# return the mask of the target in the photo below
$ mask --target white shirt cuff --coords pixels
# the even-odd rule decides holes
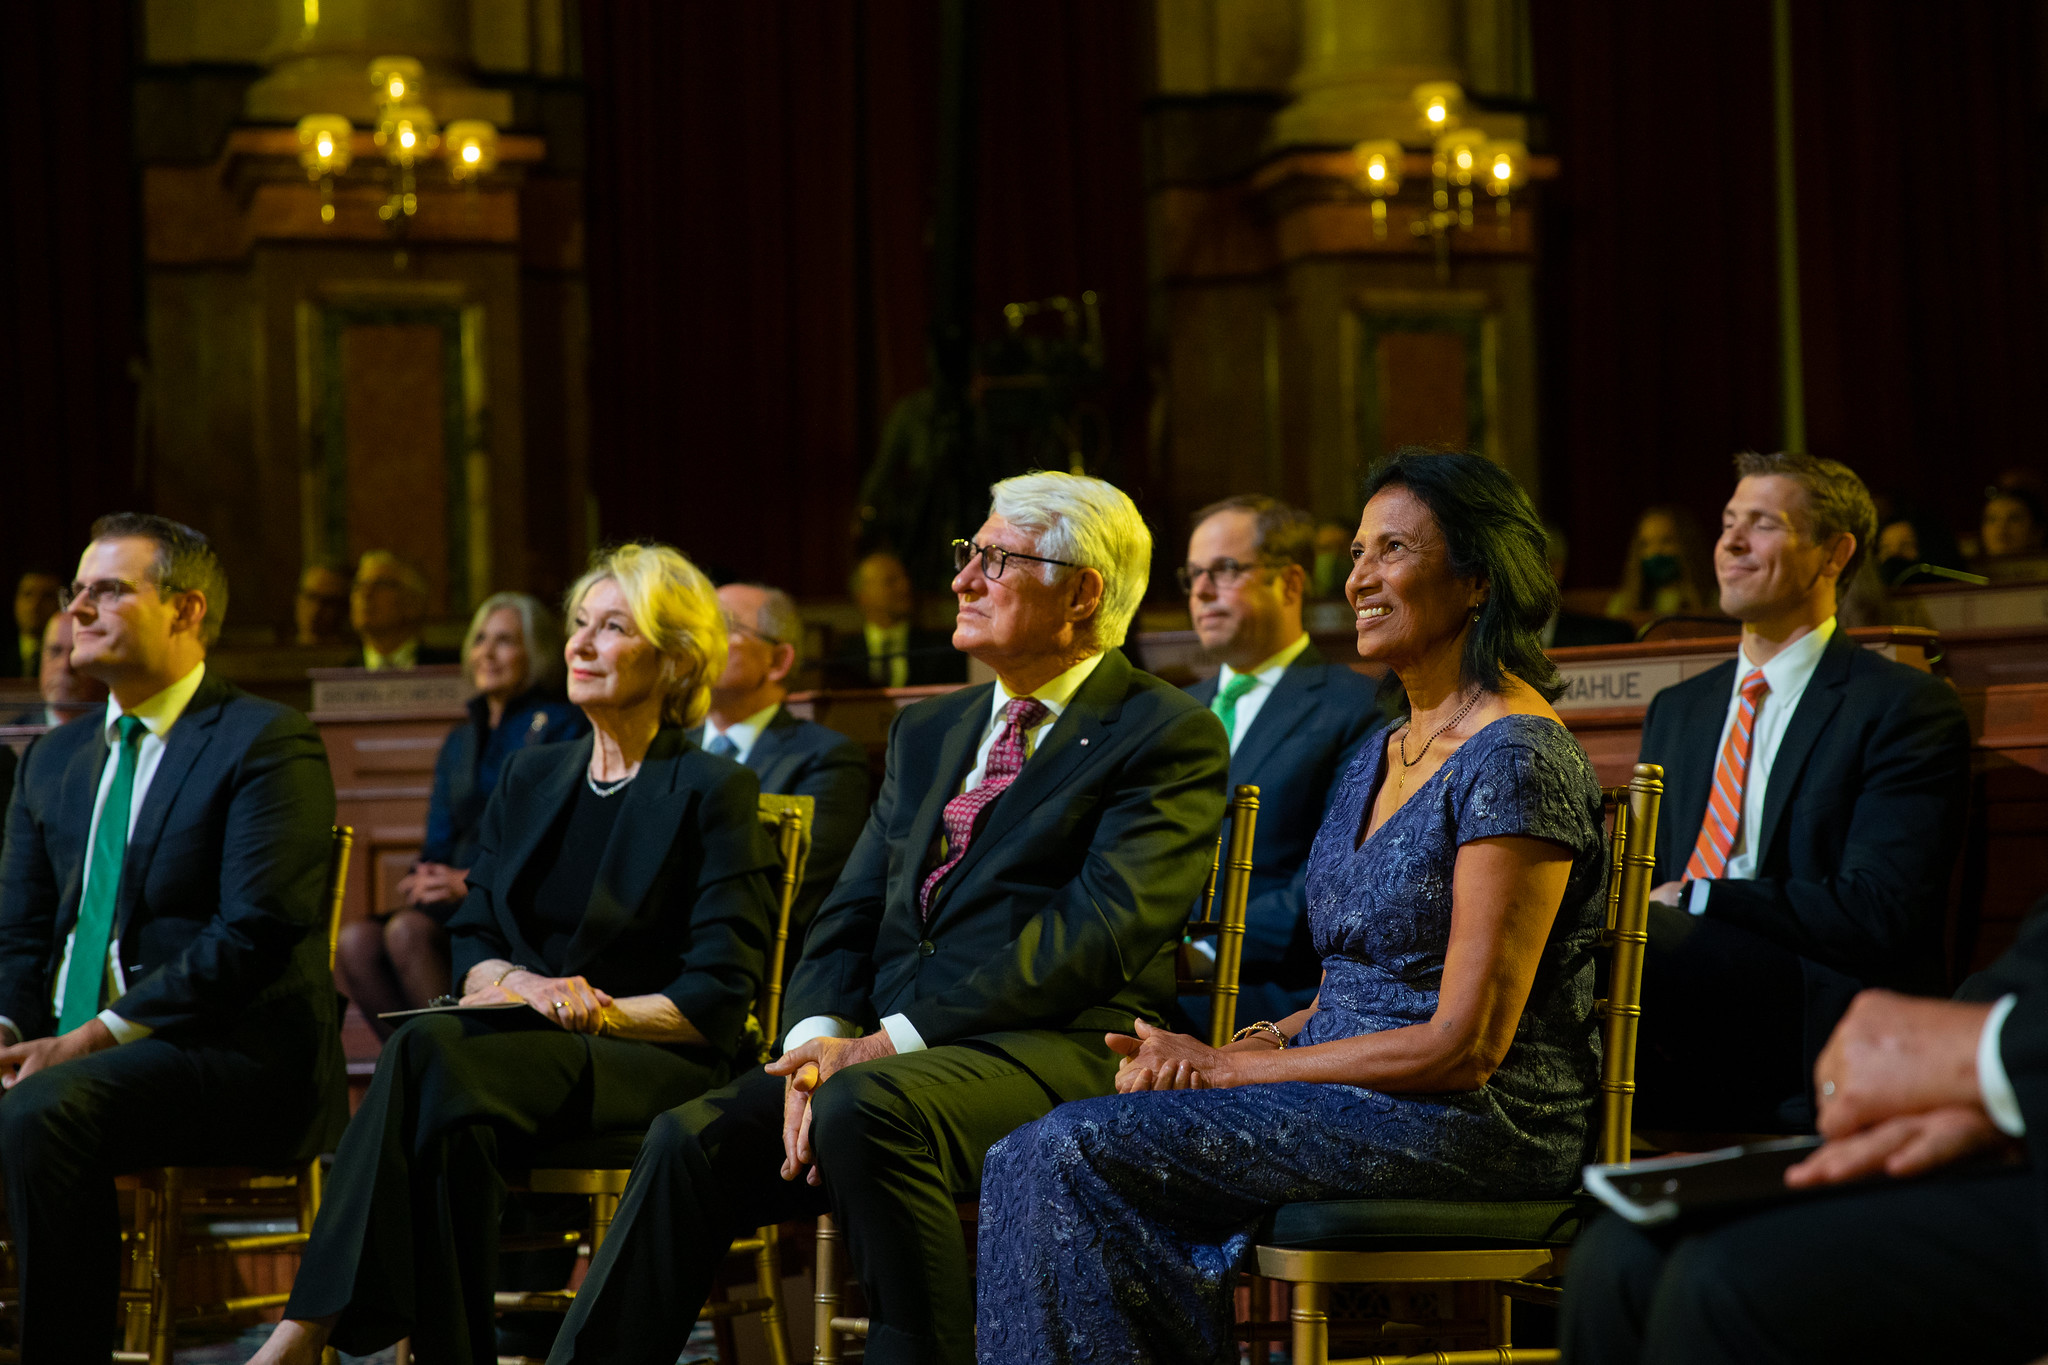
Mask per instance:
[[[2004,1067],[2000,1051],[2000,1035],[2006,1019],[2017,1003],[2017,994],[2007,994],[1996,1003],[1986,1020],[1979,1039],[1976,1062],[1980,1091],[1986,1112],[2000,1130],[2009,1136],[2017,1138],[2026,1136],[2026,1124],[2014,1089]]]
[[[785,1036],[782,1051],[786,1053],[815,1038],[822,1037],[842,1038],[852,1036],[854,1032],[853,1026],[847,1021],[831,1015],[809,1016],[792,1027]]]
[[[897,1054],[904,1055],[926,1050],[927,1045],[908,1017],[900,1013],[882,1018],[881,1023],[883,1031],[887,1033]]]
[[[117,1044],[125,1044],[148,1037],[153,1033],[153,1028],[125,1019],[110,1008],[100,1012],[97,1017],[113,1035]]]
[[[4,1030],[7,1036],[6,1041],[8,1045],[19,1044],[22,1040],[21,1029],[9,1018],[0,1014],[0,1030]]]
[[[1707,909],[1709,893],[1713,884],[1710,879],[1698,879],[1690,883],[1685,909],[1692,915],[1697,916],[1703,915]]]

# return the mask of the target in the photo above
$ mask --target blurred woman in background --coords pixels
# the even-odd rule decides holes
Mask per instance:
[[[1711,559],[1711,542],[1701,534],[1696,520],[1683,509],[1669,504],[1648,507],[1639,518],[1624,568],[1622,587],[1609,602],[1606,614],[1615,617],[1686,615],[1719,616],[1718,590]]]

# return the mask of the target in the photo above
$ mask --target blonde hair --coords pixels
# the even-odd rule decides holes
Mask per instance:
[[[1121,646],[1145,594],[1152,551],[1152,535],[1131,499],[1116,487],[1100,479],[1054,471],[1036,471],[1001,481],[991,487],[991,514],[1035,535],[1037,554],[1096,570],[1104,580],[1103,598],[1093,623],[1096,643],[1106,649]],[[1030,564],[1050,584],[1062,570],[1057,564]]]
[[[666,693],[662,709],[663,721],[693,727],[702,723],[709,709],[711,685],[725,670],[728,650],[726,617],[708,578],[680,552],[667,545],[628,543],[598,552],[565,597],[565,616],[571,620],[583,597],[596,583],[609,579],[619,585],[637,630],[662,654]]]
[[[524,690],[539,688],[559,692],[565,670],[562,627],[552,612],[539,600],[525,593],[507,591],[493,594],[477,606],[464,638],[463,668],[473,687],[474,679],[470,654],[491,616],[499,610],[513,610],[519,622],[523,646],[527,655],[527,678]]]

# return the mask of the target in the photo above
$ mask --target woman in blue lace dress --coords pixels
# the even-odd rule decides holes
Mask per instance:
[[[1600,1056],[1592,1011],[1593,949],[1604,914],[1605,857],[1598,786],[1585,756],[1547,704],[1562,688],[1537,639],[1558,600],[1545,566],[1543,531],[1524,493],[1499,467],[1480,457],[1402,451],[1371,474],[1348,583],[1361,658],[1388,663],[1408,706],[1408,723],[1362,753],[1336,789],[1308,861],[1308,915],[1325,973],[1316,1003],[1286,1020],[1257,1022],[1224,1050],[1138,1023],[1138,1038],[1109,1038],[1124,1056],[1116,1095],[1066,1104],[991,1148],[984,1171],[979,1239],[978,1358],[988,1363],[1235,1361],[1230,1294],[1262,1218],[1283,1202],[1352,1197],[1507,1199],[1553,1197],[1573,1188],[1588,1151]]]

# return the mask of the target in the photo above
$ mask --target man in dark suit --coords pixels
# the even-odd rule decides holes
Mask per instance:
[[[1645,1230],[1607,1215],[1574,1246],[1562,1315],[1566,1358],[1578,1365],[1809,1363],[1962,1359],[1996,1365],[2048,1356],[2048,1056],[2048,914],[2038,907],[2012,949],[1946,1002],[1871,990],[1858,995],[1817,1062],[1823,1147],[1789,1173],[1787,1183],[1806,1190],[1869,1179],[1830,1198],[1786,1203],[1735,1218]]]
[[[1743,622],[1740,658],[1658,693],[1649,708],[1639,757],[1665,767],[1665,817],[1659,828],[1638,1060],[1637,1118],[1644,1127],[1779,1132],[1811,1128],[1811,1064],[1856,991],[1873,986],[1922,991],[1942,989],[1942,928],[1947,885],[1962,833],[1970,756],[1967,721],[1951,687],[1926,673],[1881,657],[1851,642],[1835,620],[1837,583],[1848,582],[1875,537],[1875,510],[1861,480],[1839,463],[1807,456],[1745,454],[1736,459],[1740,481],[1727,506],[1715,557],[1723,608]]]
[[[22,574],[17,582],[13,603],[13,621],[14,649],[0,648],[0,677],[36,677],[45,625],[57,613],[61,579],[56,573],[33,568]]]
[[[205,659],[228,605],[226,579],[206,538],[165,518],[123,513],[96,522],[66,608],[75,621],[74,662],[112,688],[107,708],[42,736],[23,757],[0,867],[0,1026],[11,1045],[0,1049],[0,1169],[22,1273],[21,1355],[39,1362],[106,1360],[118,1286],[116,1172],[161,1165],[285,1164],[321,1152],[347,1119],[346,1089],[327,948],[327,874],[335,801],[323,743],[300,712],[241,692],[212,674]]]
[[[733,758],[756,773],[762,793],[811,796],[814,800],[811,844],[802,885],[792,909],[785,972],[794,971],[807,925],[838,878],[868,815],[869,781],[867,757],[859,743],[836,731],[794,716],[782,705],[788,694],[787,681],[800,664],[803,624],[794,602],[781,590],[754,583],[733,583],[717,590],[730,624],[726,669],[715,685],[701,743],[710,752]]]
[[[408,669],[424,665],[461,663],[460,650],[427,644],[420,635],[428,611],[428,583],[421,571],[387,550],[371,550],[362,554],[350,594],[350,623],[363,642],[347,665],[376,671]]]
[[[877,551],[860,560],[851,577],[849,587],[864,620],[861,635],[847,638],[826,666],[826,686],[839,689],[916,686],[966,682],[966,656],[954,648],[951,633],[920,628],[913,623],[915,601],[911,580],[900,558],[890,551]]]
[[[1221,662],[1219,674],[1187,689],[1223,722],[1231,747],[1230,783],[1261,788],[1237,1007],[1240,1020],[1280,1020],[1310,1005],[1320,977],[1319,959],[1308,939],[1304,885],[1307,857],[1333,787],[1361,746],[1383,727],[1373,682],[1344,665],[1325,660],[1303,629],[1302,610],[1315,555],[1315,523],[1307,513],[1262,494],[1229,498],[1196,512],[1186,563],[1178,573],[1197,636],[1206,651]],[[1197,1036],[1205,1036],[1208,1024],[1207,997],[1182,1000]]]
[[[1103,1034],[1162,1019],[1173,998],[1173,955],[1188,908],[1206,874],[1224,803],[1228,750],[1217,720],[1179,690],[1133,669],[1118,648],[1144,592],[1151,538],[1131,501],[1105,482],[1047,472],[996,484],[991,517],[959,551],[957,643],[997,672],[998,681],[918,703],[893,722],[883,789],[836,889],[816,916],[791,988],[785,1053],[775,1064],[661,1118],[649,1133],[615,1221],[559,1337],[550,1361],[673,1362],[733,1236],[754,1225],[833,1211],[843,1222],[871,1313],[866,1357],[877,1365],[973,1360],[973,1300],[955,1205],[975,1197],[987,1147],[1064,1100],[1109,1093],[1118,1063]]]
[[[108,693],[106,685],[98,679],[78,671],[71,662],[73,619],[69,612],[60,612],[51,617],[44,628],[42,654],[39,662],[38,683],[42,704],[30,710],[17,713],[8,724],[55,727],[89,712],[101,712]]]

